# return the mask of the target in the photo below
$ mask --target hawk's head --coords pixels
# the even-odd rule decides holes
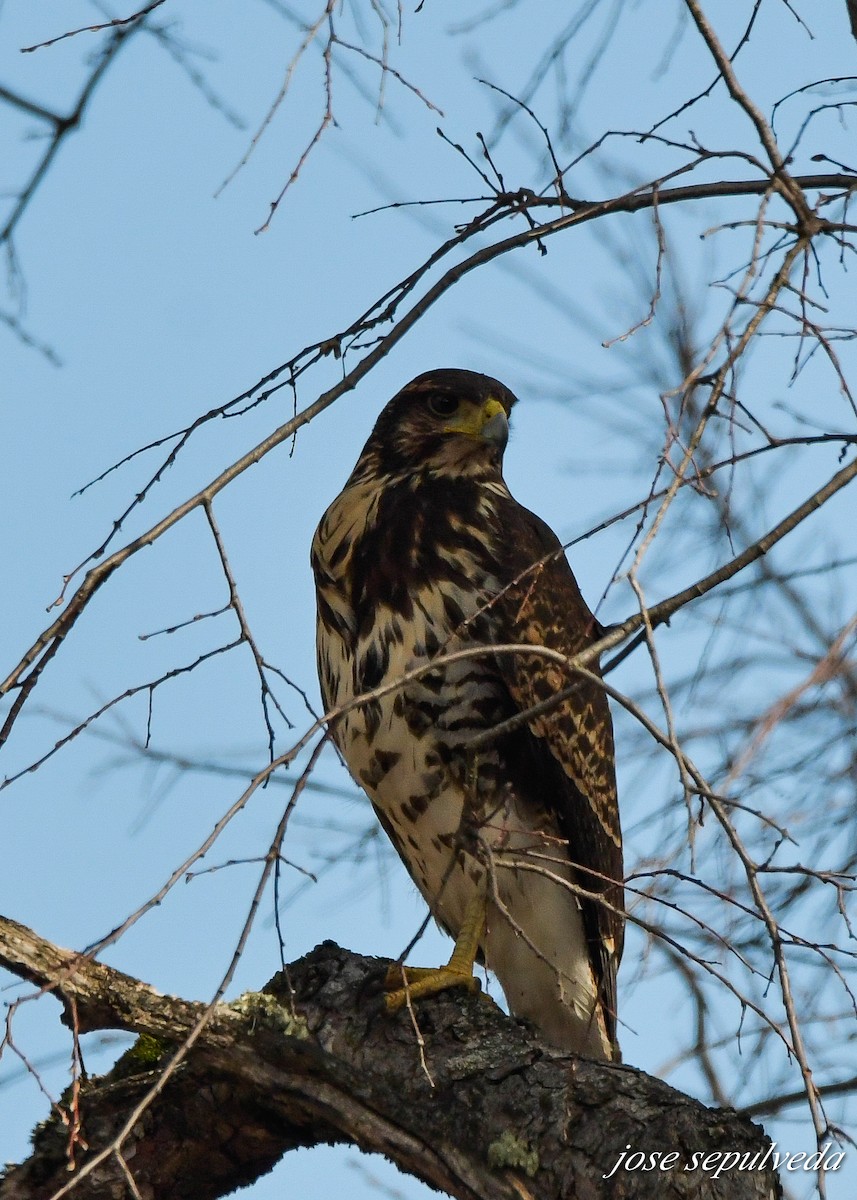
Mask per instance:
[[[508,435],[508,417],[517,397],[498,380],[475,372],[457,369],[439,369],[419,375],[390,400],[380,415],[358,463],[357,474],[369,470],[374,474],[389,476],[415,471],[468,474],[499,470]]]

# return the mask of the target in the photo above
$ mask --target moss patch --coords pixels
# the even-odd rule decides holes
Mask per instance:
[[[141,1034],[130,1048],[122,1054],[115,1064],[110,1074],[113,1079],[124,1078],[151,1069],[161,1061],[166,1055],[174,1050],[174,1045],[167,1041],[148,1034]]]
[[[309,1029],[304,1018],[291,1011],[270,994],[263,992],[247,992],[228,1006],[237,1013],[269,1028],[275,1028],[285,1035],[305,1040],[310,1037]]]
[[[489,1145],[487,1153],[488,1162],[493,1169],[510,1168],[522,1169],[530,1178],[534,1176],[539,1167],[539,1157],[537,1151],[531,1148],[530,1144],[507,1129],[500,1137]]]

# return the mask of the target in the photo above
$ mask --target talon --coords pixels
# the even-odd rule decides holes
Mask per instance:
[[[406,1006],[408,1002],[434,995],[453,987],[463,987],[472,993],[480,993],[482,984],[472,973],[480,942],[485,930],[485,900],[481,894],[474,897],[470,902],[449,963],[438,968],[423,968],[403,967],[399,964],[393,964],[388,970],[385,981],[386,990],[385,1005],[388,1012],[394,1012]]]
[[[388,972],[385,986],[389,989],[385,998],[385,1006],[388,1012],[395,1012],[405,1007],[409,1000],[413,1002],[455,987],[462,987],[472,993],[481,992],[481,981],[474,976],[447,965],[436,968],[419,968],[392,966]],[[404,970],[406,985],[402,986],[402,975]]]

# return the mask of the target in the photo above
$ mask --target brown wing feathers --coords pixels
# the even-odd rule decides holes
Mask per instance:
[[[556,813],[583,890],[602,894],[607,904],[581,897],[582,913],[611,1037],[615,1039],[616,977],[623,941],[623,864],[615,777],[612,726],[606,695],[596,683],[578,676],[574,694],[529,723],[530,745],[526,768],[533,776],[518,785],[541,790],[540,802]],[[597,625],[585,603],[555,535],[539,518],[512,500],[505,515],[508,530],[506,570],[513,583],[496,600],[510,642],[543,645],[571,657],[593,642]],[[518,710],[523,711],[543,702],[575,683],[574,675],[542,657],[523,654],[498,656],[498,666]]]

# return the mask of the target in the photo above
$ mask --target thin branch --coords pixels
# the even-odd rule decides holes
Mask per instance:
[[[0,245],[10,240],[19,221],[46,175],[64,140],[71,132],[79,128],[85,112],[100,82],[121,48],[126,44],[127,39],[141,27],[136,23],[126,28],[117,29],[107,43],[70,113],[66,116],[51,115],[46,110],[38,115],[53,124],[54,131],[47,148],[0,231]]]
[[[127,17],[111,19],[101,23],[77,28],[66,32],[51,39],[21,48],[21,53],[29,53],[44,48],[52,46],[59,42],[85,32],[100,32],[106,29],[117,28],[139,22],[150,13],[163,4],[166,0],[153,0],[149,4]]]

